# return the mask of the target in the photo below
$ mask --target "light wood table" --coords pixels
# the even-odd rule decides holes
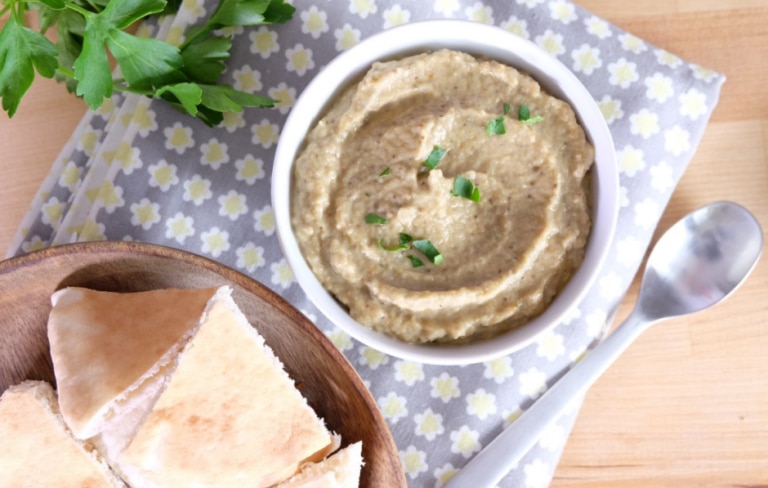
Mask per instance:
[[[659,324],[643,335],[589,392],[555,475],[553,487],[651,488],[656,487],[768,487],[768,255],[747,282],[728,302],[700,314]],[[659,233],[687,212],[713,200],[730,199],[747,206],[768,229],[768,2],[764,0],[637,0],[629,3],[610,0],[579,0],[580,5],[640,37],[698,64],[725,73],[728,78],[709,127],[659,226]],[[55,157],[85,111],[84,103],[67,94],[63,87],[38,78],[12,122],[0,113],[0,251],[7,249],[23,215]],[[637,295],[637,281],[619,309],[617,320],[626,317]]]

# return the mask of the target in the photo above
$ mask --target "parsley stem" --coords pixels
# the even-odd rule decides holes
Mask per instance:
[[[23,2],[19,2],[11,1],[6,8],[10,8],[13,17],[19,24],[23,24]]]
[[[1,9],[0,10],[0,17],[1,17],[11,8],[11,4],[7,4]]]
[[[75,79],[75,76],[73,71],[63,66],[59,65],[57,68],[57,71],[68,78]]]
[[[182,51],[199,38],[204,35],[208,34],[212,29],[208,28],[207,25],[195,30],[191,29],[186,33],[187,37],[185,38],[183,43],[179,46],[179,50]]]
[[[93,15],[95,15],[91,12],[74,3],[68,1],[65,5],[66,7],[79,13],[84,16],[84,17],[89,18]]]
[[[92,1],[90,0],[85,0],[88,5],[92,8],[95,13],[100,13],[101,11],[98,5]]]

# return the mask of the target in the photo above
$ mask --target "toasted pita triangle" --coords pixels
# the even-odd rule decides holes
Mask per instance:
[[[309,463],[303,466],[300,473],[274,487],[276,488],[358,488],[363,463],[362,454],[362,442],[359,441],[340,450],[329,457],[317,463]]]
[[[173,359],[196,327],[208,301],[215,292],[215,288],[187,290],[171,289],[134,293],[109,293],[80,288],[65,288],[52,295],[53,308],[49,317],[48,334],[62,415],[77,438],[84,439],[97,435],[120,402],[126,400],[132,392],[147,388],[146,382]],[[160,386],[152,386],[153,392]]]
[[[93,450],[92,446],[77,440],[72,437],[59,413],[54,391],[47,382],[28,381],[9,388],[0,399],[0,486],[17,488],[104,487],[125,487]]]
[[[177,366],[149,414],[117,461],[118,470],[128,482],[136,486],[166,486],[269,487],[295,474],[303,462],[321,460],[334,445],[333,436],[308,405],[284,370],[282,364],[233,302],[228,288],[221,288],[209,305],[199,328],[178,356]]]

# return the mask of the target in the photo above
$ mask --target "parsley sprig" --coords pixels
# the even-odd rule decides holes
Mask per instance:
[[[154,38],[142,38],[127,32],[130,26],[150,15],[164,13],[177,8],[180,2],[173,0],[171,6],[164,0],[6,0],[3,11],[8,10],[9,18],[0,32],[0,96],[3,108],[11,118],[15,114],[22,98],[31,85],[36,72],[46,78],[56,77],[95,110],[117,90],[164,99],[183,112],[197,117],[210,126],[222,122],[224,111],[241,111],[246,107],[272,107],[276,101],[271,98],[239,91],[228,85],[218,83],[232,46],[231,39],[218,31],[223,27],[248,26],[288,22],[296,9],[282,0],[222,0],[205,24],[191,28],[186,34],[186,41],[179,47]],[[32,5],[40,10],[40,33],[24,25],[24,13]],[[113,78],[108,58],[108,51],[120,67],[122,78]],[[55,25],[58,42],[54,44],[43,34]]]

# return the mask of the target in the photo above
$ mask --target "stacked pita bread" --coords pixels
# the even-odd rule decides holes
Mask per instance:
[[[298,474],[276,486],[278,488],[348,488],[357,487],[359,483],[359,475],[362,457],[362,442],[358,441],[337,452],[332,456],[316,464],[307,464]]]
[[[123,482],[115,476],[90,443],[74,439],[62,418],[53,388],[47,382],[27,381],[6,390],[0,398],[0,474],[0,486],[17,488],[106,487],[124,487]]]
[[[115,472],[129,485],[137,488],[210,486],[225,487],[357,487],[363,458],[359,441],[329,456],[338,449],[341,439],[329,431],[302,397],[279,360],[235,304],[228,287],[188,290],[169,289],[127,294],[101,292],[80,288],[67,288],[54,293],[48,331],[62,417],[76,439],[95,445]]]

